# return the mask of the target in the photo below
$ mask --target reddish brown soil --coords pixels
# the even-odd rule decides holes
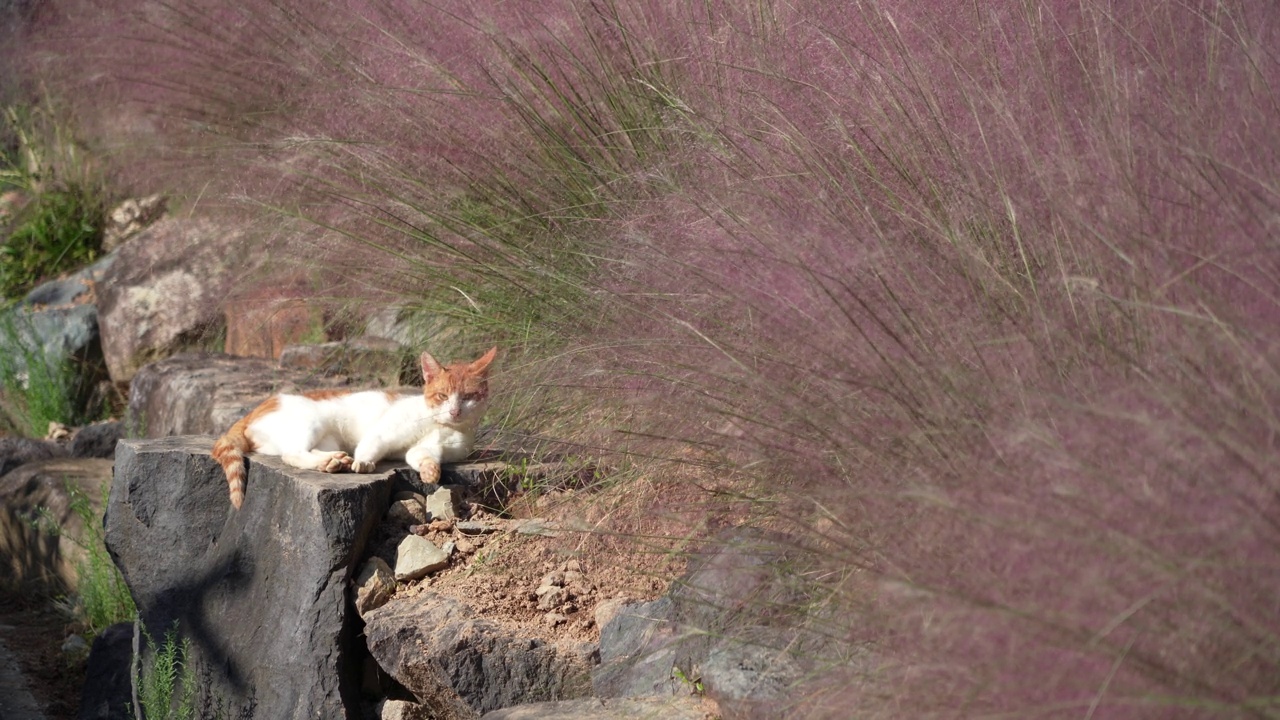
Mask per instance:
[[[553,491],[536,497],[519,498],[507,508],[517,520],[534,517],[546,520],[553,531],[549,534],[526,535],[511,531],[468,537],[449,527],[425,535],[439,547],[452,540],[458,546],[449,569],[415,582],[401,585],[396,597],[411,597],[429,589],[470,605],[487,619],[505,625],[522,634],[555,642],[598,641],[599,630],[593,614],[598,603],[618,597],[639,602],[660,597],[685,569],[687,552],[701,537],[740,518],[729,517],[724,502],[710,508],[706,491],[676,480],[657,482],[641,480],[600,490]],[[535,591],[549,572],[579,567],[585,592],[576,593],[569,604],[551,611],[539,608]],[[386,542],[377,553],[394,563],[394,543]],[[549,612],[561,614],[566,620],[553,623],[547,618]],[[495,519],[479,510],[478,517]]]

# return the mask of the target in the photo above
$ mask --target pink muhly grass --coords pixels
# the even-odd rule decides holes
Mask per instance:
[[[143,2],[87,53],[117,70],[95,86],[131,97],[158,137],[155,159],[196,195],[216,167],[215,194],[287,210],[290,236],[356,278],[488,332],[528,338],[532,402],[519,421],[619,404],[618,434],[596,436],[620,449],[715,459],[721,472],[752,478],[756,515],[795,532],[808,599],[782,613],[785,622],[833,639],[792,712],[820,717],[1276,717],[1280,653],[1277,595],[1277,307],[1280,134],[1278,27],[1266,2],[1108,3],[665,3],[558,2],[517,10],[451,2],[426,6],[381,2],[161,6]],[[47,66],[80,67],[66,46],[87,32],[70,19],[31,41],[52,49]],[[759,608],[760,624],[780,622],[777,608]]]

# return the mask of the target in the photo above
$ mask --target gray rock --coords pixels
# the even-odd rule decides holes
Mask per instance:
[[[395,578],[398,582],[420,579],[428,574],[449,567],[449,557],[443,550],[424,538],[417,535],[409,534],[398,544],[395,568]]]
[[[109,627],[94,640],[89,654],[77,720],[133,720],[133,716],[127,709],[132,701],[130,669],[132,660],[134,629],[133,623],[120,623]]]
[[[0,315],[0,352],[16,372],[27,372],[29,355],[50,362],[74,361],[89,374],[83,385],[90,387],[105,374],[100,371],[101,359],[97,310],[93,302],[92,287],[112,265],[115,257],[107,256],[98,262],[67,277],[45,283],[32,290],[18,305]]]
[[[388,700],[381,701],[376,709],[378,720],[437,720],[437,716],[421,704],[400,700]]]
[[[451,520],[458,518],[459,497],[452,489],[445,487],[440,487],[426,497],[426,510],[432,520],[442,519]]]
[[[412,599],[390,603],[366,616],[365,632],[370,651],[383,669],[441,717],[468,717],[525,702],[582,697],[590,693],[588,660],[581,649],[562,649],[533,638],[518,636],[483,618],[459,602],[428,591]]]
[[[27,463],[67,456],[67,452],[64,448],[54,443],[36,439],[17,437],[0,437],[0,477]]]
[[[443,317],[429,316],[401,307],[386,307],[366,319],[365,337],[388,340],[408,348],[431,347],[436,357],[462,355],[468,348],[463,347],[457,323]]]
[[[729,530],[709,543],[690,564],[690,570],[675,584],[668,595],[653,602],[622,607],[601,629],[600,664],[593,673],[593,687],[599,697],[645,696],[671,691],[674,666],[686,673],[700,672],[708,694],[728,713],[771,718],[785,712],[787,695],[822,656],[828,655],[826,638],[794,628],[795,618],[804,616],[789,574],[798,571],[783,537],[747,528]]]
[[[224,473],[208,454],[213,437],[190,437],[159,440],[124,440],[117,446],[116,469],[105,522],[108,546],[137,601],[141,622],[156,636],[174,626],[193,643],[191,662],[201,680],[197,701],[201,707],[221,706],[226,717],[286,718],[354,718],[363,716],[359,695],[362,667],[356,615],[345,591],[388,503],[391,485],[387,474],[326,474],[289,468],[272,456],[250,456],[244,507],[235,512],[228,503]]]
[[[70,487],[84,494],[96,518],[101,514],[104,487],[111,481],[112,465],[110,460],[55,458],[25,464],[0,477],[0,588],[61,593],[75,588],[77,579],[76,566],[84,557],[85,529],[80,518],[71,508]],[[55,527],[49,528],[34,522],[41,508]]]
[[[217,354],[182,354],[149,364],[139,370],[131,383],[125,425],[129,436],[150,438],[200,434],[219,434],[269,396],[279,392],[297,392],[302,388],[332,387],[341,383],[343,379],[315,377],[299,371],[284,371],[268,359],[235,357]]]
[[[629,697],[668,694],[672,681],[672,667],[691,668],[704,661],[710,643],[704,634],[692,628],[683,628],[672,621],[673,603],[668,596],[651,602],[628,606],[621,609],[607,625],[600,629],[600,664],[593,672],[593,690],[598,697]]]
[[[0,709],[3,713],[3,720],[45,720],[41,705],[30,692],[27,679],[24,675],[16,655],[9,650],[4,643],[0,641],[0,690],[3,694],[0,698]]]
[[[125,200],[108,213],[106,227],[104,228],[103,247],[109,250],[113,249],[159,218],[167,208],[167,198],[157,194],[139,198],[132,198]]]
[[[620,597],[601,601],[596,604],[593,613],[594,620],[597,628],[605,628],[621,610],[626,606],[634,602],[626,597]]]
[[[701,665],[701,675],[708,692],[715,696],[731,699],[751,699],[757,706],[763,701],[784,701],[793,685],[801,679],[805,670],[799,661],[789,650],[789,644],[795,634],[769,628],[739,628],[735,636],[718,641],[709,650],[706,662]]]
[[[62,278],[46,282],[35,288],[23,299],[22,304],[29,307],[46,306],[65,306],[84,302],[92,299],[92,293],[96,284],[100,282],[116,260],[116,254],[108,254],[91,265]],[[92,307],[92,302],[87,302],[88,306]]]
[[[310,345],[288,345],[280,353],[279,363],[282,367],[324,374],[339,374],[355,376],[381,386],[411,385],[420,382],[421,376],[413,355],[408,349],[391,340],[373,337],[361,337],[346,341],[339,341]]]
[[[70,455],[77,458],[114,458],[116,442],[123,437],[124,425],[119,420],[93,424],[82,427],[75,434],[67,448]]]
[[[103,354],[113,382],[129,382],[140,367],[153,360],[175,352],[180,346],[218,327],[222,321],[219,306],[229,288],[236,268],[232,265],[244,255],[233,249],[242,242],[242,233],[205,220],[171,217],[156,222],[117,250],[117,261],[107,270],[98,288],[98,318]]]
[[[570,599],[567,592],[563,587],[545,586],[545,591],[539,593],[538,608],[542,610],[552,610],[558,608]],[[543,587],[538,589],[542,591]]]
[[[54,362],[70,359],[89,362],[96,359],[99,332],[96,308],[90,304],[38,309],[18,306],[0,316],[0,350],[18,373],[28,372],[28,357],[32,356]]]
[[[490,712],[482,716],[482,720],[703,720],[709,715],[699,698],[688,696],[666,696],[607,699],[603,698],[589,698],[525,704]]]
[[[370,611],[382,606],[393,597],[396,590],[396,582],[391,569],[381,558],[373,557],[365,563],[355,580],[355,605],[357,612],[362,618]]]
[[[502,526],[492,523],[488,523],[477,521],[461,521],[455,524],[455,529],[466,535],[478,535],[496,532],[502,529]]]
[[[428,513],[422,502],[415,498],[396,500],[392,502],[387,511],[386,521],[397,527],[405,527],[415,524],[424,524],[428,522]]]
[[[90,649],[89,643],[80,635],[72,633],[63,642],[60,649],[63,654],[68,657],[68,662],[77,662],[83,659],[88,653]]]

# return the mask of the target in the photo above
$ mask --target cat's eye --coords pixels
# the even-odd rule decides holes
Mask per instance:
[[[434,402],[439,403],[444,403],[448,398],[448,394],[436,392],[430,397]]]

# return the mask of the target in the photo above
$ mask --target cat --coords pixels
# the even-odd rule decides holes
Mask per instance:
[[[488,371],[497,354],[496,346],[474,361],[443,366],[426,351],[419,357],[425,384],[421,394],[401,395],[394,391],[369,391],[319,390],[298,394],[279,394],[266,400],[240,420],[215,442],[212,454],[227,476],[231,504],[238,510],[243,503],[245,490],[245,453],[254,452],[279,456],[289,466],[330,473],[350,472],[370,473],[381,458],[402,458],[419,472],[424,483],[438,482],[442,463],[462,460],[471,453],[477,427],[488,403]]]

